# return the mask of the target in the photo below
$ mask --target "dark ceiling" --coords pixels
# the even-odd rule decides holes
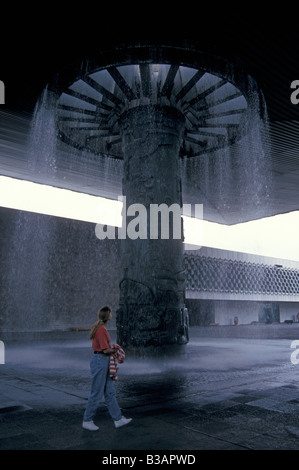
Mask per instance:
[[[182,4],[177,2],[168,9],[155,4],[124,5],[121,9],[115,6],[109,7],[75,4],[64,9],[64,13],[56,6],[42,6],[30,15],[28,10],[8,14],[5,19],[10,27],[1,31],[1,47],[0,79],[5,83],[6,103],[0,110],[16,113],[32,113],[38,97],[49,81],[59,72],[65,73],[70,65],[88,57],[95,56],[101,51],[125,45],[140,43],[181,47],[190,46],[224,59],[240,68],[255,79],[264,95],[269,116],[271,143],[271,155],[275,192],[268,215],[299,209],[299,106],[291,103],[291,83],[299,78],[299,40],[298,19],[290,7],[284,11],[277,7],[268,7],[261,10],[249,2],[241,11],[233,7],[220,7],[215,4],[208,7],[189,5],[183,11]],[[231,224],[243,220],[248,216],[233,212],[220,217],[211,213],[208,218]]]
[[[180,7],[173,7],[169,12],[165,9],[162,14],[153,7],[146,6],[137,11],[132,7],[118,13],[99,7],[94,12],[92,7],[84,9],[78,7],[77,12],[65,10],[64,15],[54,10],[34,14],[29,21],[28,16],[20,19],[12,29],[2,29],[1,68],[1,80],[5,81],[7,107],[30,110],[34,107],[38,95],[55,74],[74,62],[93,55],[102,50],[128,43],[144,42],[174,45],[194,44],[198,49],[214,54],[242,67],[246,72],[254,77],[264,92],[270,118],[275,120],[290,119],[297,119],[299,111],[290,101],[290,85],[293,80],[298,79],[299,43],[298,20],[291,10],[285,13],[268,8],[262,11],[249,4],[241,13],[233,8],[218,7],[217,3],[209,9],[189,7],[188,11],[180,11]]]

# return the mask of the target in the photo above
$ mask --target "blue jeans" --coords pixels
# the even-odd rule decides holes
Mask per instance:
[[[109,365],[110,359],[109,355],[101,354],[93,354],[90,365],[92,380],[91,392],[88,401],[84,416],[84,421],[91,421],[96,413],[98,407],[103,397],[105,397],[105,401],[111,416],[114,421],[121,420],[122,414],[115,396],[115,390],[113,381],[109,376]]]

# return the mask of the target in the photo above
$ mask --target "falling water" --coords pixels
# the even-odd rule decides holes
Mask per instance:
[[[2,326],[4,330],[24,331],[42,329],[46,326],[47,308],[46,295],[49,289],[47,282],[47,272],[53,232],[55,221],[47,216],[19,211],[14,220],[13,232],[10,237],[7,258],[7,275],[5,281],[5,320]],[[55,110],[52,96],[45,90],[36,106],[32,122],[28,145],[28,166],[33,180],[48,183],[54,180],[55,174],[55,155],[56,145],[55,122]]]
[[[235,163],[236,167],[234,175],[239,192],[239,200],[241,217],[256,219],[269,215],[270,204],[270,200],[272,192],[272,176],[269,148],[270,148],[268,136],[268,124],[267,119],[262,120],[259,116],[256,116],[256,123],[250,131],[241,141],[237,143],[233,152],[236,152]]]
[[[258,104],[251,116],[252,122],[249,131],[235,144],[195,158],[185,158],[181,160],[181,171],[183,192],[183,202],[187,202],[184,196],[192,194],[192,203],[204,204],[204,217],[208,219],[211,214],[213,219],[227,223],[235,223],[248,218],[257,218],[267,213],[271,184],[268,148],[264,141],[267,134],[267,120],[261,117]],[[20,212],[15,220],[13,233],[10,238],[8,274],[5,283],[6,311],[4,329],[40,329],[48,327],[47,318],[59,318],[47,310],[54,307],[55,302],[49,302],[49,297],[53,296],[48,275],[55,247],[54,238],[56,234],[56,219],[46,216],[36,215]],[[67,170],[72,172],[72,178],[78,178],[83,187],[89,185],[89,178],[96,180],[100,174],[102,196],[111,197],[121,195],[122,162],[106,156],[97,157],[87,152],[80,152],[80,156],[74,152],[59,160],[58,168],[57,151],[61,152],[57,147],[55,97],[46,88],[36,106],[28,146],[28,165],[34,180],[48,184],[55,184],[55,178],[63,165],[67,165]],[[118,183],[119,194],[115,194]],[[85,174],[87,165],[89,169]]]
[[[33,173],[33,178],[37,176],[44,178],[47,180],[53,180],[55,175],[56,167],[57,140],[55,95],[46,88],[43,92],[35,108],[32,122],[31,131],[29,138],[28,151],[28,163],[29,167]]]
[[[254,108],[250,115],[249,127],[240,140],[229,146],[225,146],[215,151],[196,157],[183,159],[181,163],[181,175],[184,198],[197,198],[196,202],[204,204],[204,218],[227,224],[236,223],[269,215],[270,203],[272,190],[271,175],[270,148],[268,133],[268,120],[265,112],[261,118],[258,95],[256,93]]]

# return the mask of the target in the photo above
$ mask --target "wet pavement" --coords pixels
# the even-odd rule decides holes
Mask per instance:
[[[202,328],[190,328],[190,341],[180,358],[135,359],[128,357],[119,370],[119,380],[116,385],[118,401],[124,415],[134,419],[129,425],[116,430],[104,403],[100,407],[94,422],[101,428],[96,433],[81,429],[82,419],[90,388],[89,362],[91,355],[90,344],[87,331],[61,333],[58,338],[40,338],[33,341],[3,339],[5,344],[5,364],[0,364],[0,450],[98,450],[109,451],[156,450],[183,451],[220,450],[299,450],[299,365],[291,363],[291,344],[295,336],[293,328],[290,338],[215,337],[201,334]]]

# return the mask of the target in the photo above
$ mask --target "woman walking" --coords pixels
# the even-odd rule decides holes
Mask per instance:
[[[94,424],[93,419],[96,413],[98,407],[104,395],[109,412],[114,422],[116,429],[131,422],[131,418],[128,419],[123,416],[119,407],[115,394],[114,382],[109,376],[109,371],[110,355],[116,353],[117,349],[111,348],[111,344],[110,335],[107,329],[107,323],[112,317],[112,310],[108,305],[100,309],[98,313],[98,321],[91,327],[90,338],[92,341],[93,356],[90,363],[92,382],[91,391],[83,419],[83,423],[82,427],[90,431],[96,431],[100,428]]]

